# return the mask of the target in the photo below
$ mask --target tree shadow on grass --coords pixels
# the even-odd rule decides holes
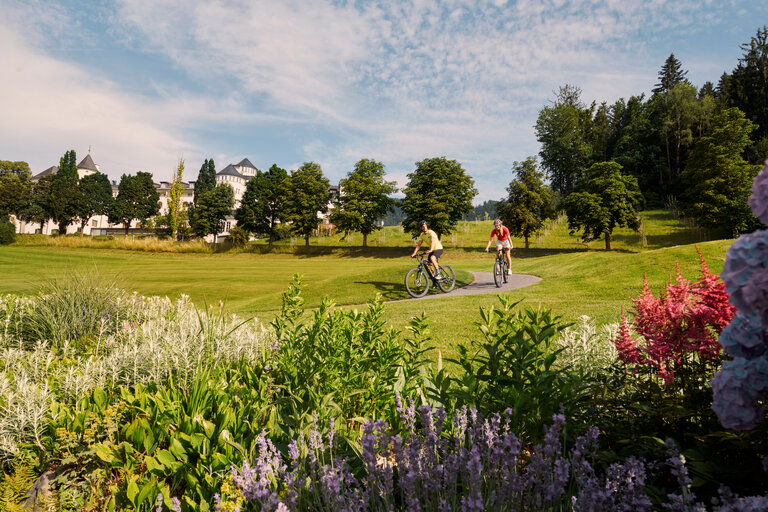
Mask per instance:
[[[378,293],[387,301],[404,299],[409,297],[405,289],[404,283],[400,283],[388,281],[356,281],[355,284],[368,285],[373,285]]]

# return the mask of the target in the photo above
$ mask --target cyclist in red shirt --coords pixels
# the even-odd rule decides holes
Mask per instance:
[[[494,220],[494,228],[492,232],[485,251],[488,252],[492,241],[496,236],[496,248],[498,253],[504,250],[508,265],[506,274],[511,275],[511,252],[512,244],[508,228],[502,225],[502,221],[499,219]]]

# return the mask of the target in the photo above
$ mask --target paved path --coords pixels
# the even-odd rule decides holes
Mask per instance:
[[[493,273],[489,272],[470,272],[474,277],[473,282],[466,286],[461,288],[456,288],[452,291],[446,294],[433,292],[431,287],[428,295],[419,299],[410,298],[402,300],[422,300],[458,296],[500,293],[510,290],[532,285],[540,281],[542,279],[536,276],[521,274],[512,274],[508,276],[508,282],[497,289],[493,279]]]

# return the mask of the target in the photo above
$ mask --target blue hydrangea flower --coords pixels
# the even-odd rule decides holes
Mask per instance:
[[[761,356],[768,350],[768,333],[762,323],[759,313],[744,313],[739,311],[733,318],[730,324],[723,329],[718,339],[725,352],[731,356],[745,358],[749,359]]]
[[[764,294],[757,289],[768,277],[764,271],[768,268],[768,229],[740,236],[727,251],[726,259],[721,276],[726,285],[726,290],[730,296],[729,302],[740,311],[748,313],[756,311],[765,311],[767,307],[764,300]]]
[[[736,430],[749,430],[757,427],[765,416],[764,407],[757,405],[758,401],[764,398],[768,393],[768,359],[764,356],[752,359],[739,358],[724,362],[722,368],[711,381],[713,392],[713,403],[712,408],[724,427]]]
[[[748,203],[754,214],[764,225],[768,225],[768,161],[766,161],[766,165],[760,173],[754,178],[752,188],[752,196],[749,198]]]

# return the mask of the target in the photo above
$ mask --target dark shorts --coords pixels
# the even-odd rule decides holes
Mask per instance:
[[[429,253],[428,254],[428,258],[434,255],[436,259],[439,259],[441,256],[443,252],[443,249],[438,249],[434,251]]]

